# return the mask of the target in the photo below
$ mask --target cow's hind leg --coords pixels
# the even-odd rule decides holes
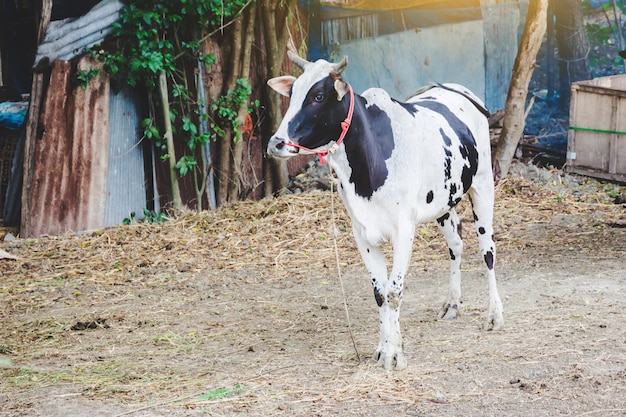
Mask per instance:
[[[494,192],[492,186],[488,185],[481,188],[474,186],[469,193],[473,211],[473,215],[481,253],[487,269],[489,297],[489,303],[487,315],[484,327],[487,330],[497,330],[504,325],[503,308],[501,300],[498,293],[495,274],[496,248],[494,240],[493,221],[493,210]]]
[[[447,298],[439,312],[438,317],[441,319],[452,319],[456,318],[458,312],[461,296],[461,277],[460,266],[463,247],[461,223],[454,209],[452,209],[437,220],[437,224],[445,239],[449,248],[450,264],[450,269],[449,288]]]

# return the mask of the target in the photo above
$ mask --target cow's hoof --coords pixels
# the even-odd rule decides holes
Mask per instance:
[[[447,320],[455,319],[457,317],[458,311],[458,304],[444,303],[438,314],[438,318],[440,319]]]
[[[500,312],[496,314],[488,314],[488,315],[484,324],[483,328],[487,331],[496,331],[501,329],[504,325],[504,321],[503,316],[501,312]]]
[[[407,361],[403,353],[404,352],[397,352],[394,354],[387,354],[378,350],[377,350],[373,356],[373,360],[377,362],[377,366],[382,366],[386,371],[395,370],[404,370],[407,366]]]
[[[490,304],[488,312],[484,326],[483,326],[485,330],[489,331],[491,330],[495,331],[500,329],[504,326],[503,309],[501,301],[497,298],[494,302]]]

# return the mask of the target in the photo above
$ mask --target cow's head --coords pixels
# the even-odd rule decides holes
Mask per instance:
[[[326,147],[333,144],[341,134],[341,122],[345,119],[348,108],[347,100],[343,100],[347,93],[349,88],[348,84],[342,80],[340,75],[347,65],[347,56],[340,63],[330,63],[324,60],[310,62],[300,57],[294,51],[288,50],[288,56],[293,62],[304,71],[300,77],[284,76],[273,78],[268,81],[268,85],[281,94],[290,98],[289,107],[277,131],[271,138],[268,145],[268,154],[278,158],[288,158],[301,152],[310,154],[312,150]]]

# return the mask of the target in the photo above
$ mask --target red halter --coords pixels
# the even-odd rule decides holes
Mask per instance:
[[[338,150],[339,146],[343,141],[351,125],[354,108],[354,95],[352,87],[348,83],[348,87],[350,95],[350,102],[348,112],[346,117],[341,123],[342,131],[336,143],[332,145],[326,149],[322,150],[314,150],[298,144],[290,143],[284,143],[285,146],[290,146],[294,147],[317,154],[319,156],[320,162],[323,166],[325,163],[325,156],[334,154]]]

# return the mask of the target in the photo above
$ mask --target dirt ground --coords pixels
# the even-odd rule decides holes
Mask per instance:
[[[209,213],[185,214],[162,225],[136,224],[80,234],[0,243],[0,248],[19,258],[0,260],[0,416],[386,416],[622,416],[626,414],[626,206],[612,202],[625,188],[529,167],[498,186],[496,216],[499,288],[505,308],[505,329],[486,333],[481,328],[487,300],[486,280],[467,212],[462,212],[465,220],[464,299],[460,317],[450,322],[435,319],[446,294],[448,271],[447,250],[433,225],[419,226],[401,314],[408,369],[386,372],[369,360],[378,339],[378,314],[370,286],[352,240],[347,216],[336,199],[332,218],[330,192],[309,193],[241,204]],[[339,259],[351,329],[348,325],[334,251],[333,227],[337,232]]]

